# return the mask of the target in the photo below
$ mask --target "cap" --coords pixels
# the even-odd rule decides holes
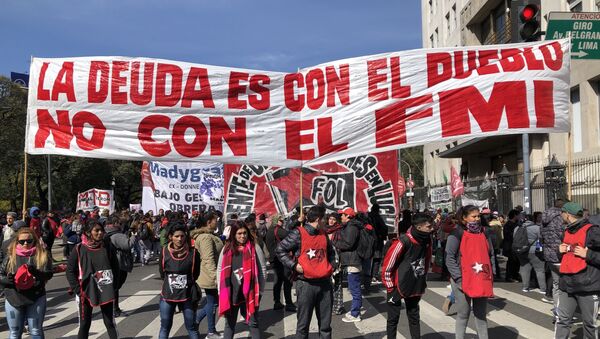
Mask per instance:
[[[348,207],[347,208],[340,210],[337,211],[338,214],[345,214],[351,217],[354,217],[356,214],[354,210],[352,208]]]
[[[568,202],[564,204],[561,210],[564,212],[566,212],[572,215],[576,215],[583,212],[583,208],[581,204],[574,202]]]

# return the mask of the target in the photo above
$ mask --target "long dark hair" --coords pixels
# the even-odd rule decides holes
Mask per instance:
[[[235,236],[238,230],[242,228],[247,230],[247,242],[254,243],[254,238],[247,224],[241,221],[236,221],[232,223],[230,232],[229,236],[225,242],[223,252],[232,251],[235,253],[235,251],[237,244],[236,238]]]

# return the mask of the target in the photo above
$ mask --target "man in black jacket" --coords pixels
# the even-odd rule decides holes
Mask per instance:
[[[287,237],[288,232],[283,225],[284,221],[282,216],[276,213],[272,218],[272,224],[267,231],[265,240],[269,255],[269,259],[276,273],[276,281],[273,288],[274,306],[275,310],[284,308],[284,306],[281,302],[281,289],[283,284],[284,296],[286,305],[285,306],[286,311],[292,312],[296,312],[296,307],[293,302],[291,295],[292,283],[290,280],[289,274],[285,274],[284,266],[278,258],[276,254],[276,249],[279,243]]]
[[[520,213],[516,208],[508,212],[508,220],[503,228],[503,244],[502,242],[503,255],[507,258],[506,273],[505,280],[508,282],[513,282],[520,281],[519,270],[520,266],[518,258],[516,254],[512,249],[514,231],[516,227],[520,225]]]
[[[334,245],[338,249],[340,258],[340,263],[347,271],[348,288],[352,296],[351,311],[346,314],[341,320],[345,322],[356,322],[361,321],[360,310],[362,303],[361,280],[362,260],[357,251],[358,243],[360,235],[360,230],[363,226],[359,221],[355,219],[356,213],[352,208],[348,207],[337,212],[341,215],[342,228],[339,237],[335,240]]]
[[[600,289],[600,228],[596,225],[591,224],[583,216],[583,208],[579,203],[569,202],[563,205],[561,215],[567,226],[562,242],[559,247],[559,251],[562,256],[561,261],[559,286],[560,290],[555,328],[555,338],[569,338],[571,325],[576,308],[579,307],[583,322],[583,333],[585,338],[597,338],[596,317],[598,312]]]
[[[296,272],[298,281],[296,285],[297,297],[297,339],[308,339],[309,328],[313,308],[316,308],[318,325],[321,339],[331,339],[331,319],[333,298],[332,293],[331,273],[335,264],[335,253],[331,242],[322,230],[325,224],[325,210],[319,206],[314,206],[309,209],[304,224],[289,232],[288,236],[280,242],[276,249],[277,257],[285,267]],[[309,260],[318,260],[320,264],[313,266],[300,263]],[[307,248],[307,245],[319,244],[324,248]],[[327,266],[324,271],[314,269],[316,267],[322,267]],[[290,252],[294,253],[293,257],[289,256]],[[318,278],[308,278],[316,275]]]

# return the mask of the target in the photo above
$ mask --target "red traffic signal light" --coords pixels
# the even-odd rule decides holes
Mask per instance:
[[[520,8],[519,15],[520,22],[519,33],[521,38],[525,41],[538,41],[541,32],[540,13],[540,8],[537,4],[529,3],[528,4]]]
[[[522,22],[526,22],[531,20],[535,18],[535,17],[539,11],[539,7],[533,4],[529,4],[523,8],[520,14],[520,18]]]

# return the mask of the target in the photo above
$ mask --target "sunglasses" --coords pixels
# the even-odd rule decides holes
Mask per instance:
[[[31,244],[35,241],[32,239],[26,239],[22,240],[18,240],[18,243],[22,245],[27,244],[25,243],[30,244]]]

